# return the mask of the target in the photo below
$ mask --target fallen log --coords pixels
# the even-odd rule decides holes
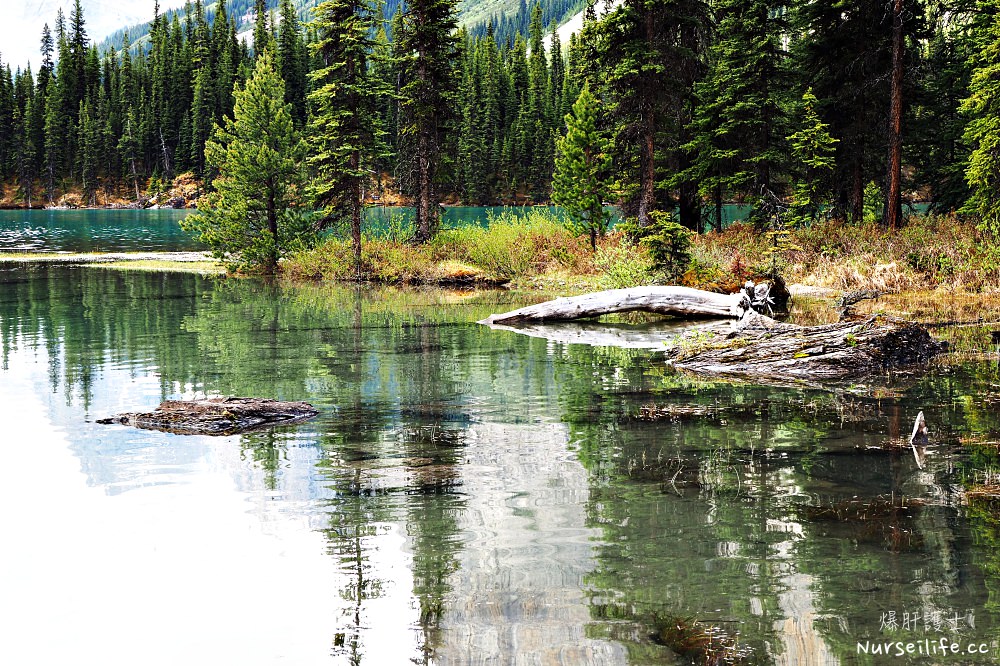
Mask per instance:
[[[500,314],[494,314],[478,323],[489,325],[536,321],[566,321],[614,313],[641,311],[687,318],[704,317],[739,318],[750,308],[750,298],[744,293],[722,294],[679,286],[647,286],[603,291],[571,297],[564,297]]]
[[[316,416],[319,411],[306,402],[283,402],[274,400],[237,397],[225,397],[191,401],[171,400],[162,402],[153,412],[139,413],[125,413],[95,421],[100,424],[116,424],[133,426],[138,428],[187,435],[233,435],[275,426],[300,422]]]
[[[682,340],[668,348],[667,359],[675,367],[703,374],[803,381],[849,379],[925,363],[947,349],[947,343],[933,340],[925,328],[910,322],[883,317],[870,317],[864,320],[807,327],[781,323],[750,310],[728,334],[702,333],[696,341]]]
[[[923,363],[946,349],[946,343],[933,340],[925,328],[911,322],[883,317],[808,327],[782,323],[754,311],[746,293],[723,295],[682,287],[646,287],[598,292],[570,298],[563,298],[492,316],[478,323],[554,341],[653,349],[657,340],[647,333],[626,336],[620,328],[610,329],[592,325],[548,324],[615,312],[642,310],[685,317],[739,317],[734,327],[723,324],[699,326],[677,335],[675,331],[665,331],[659,341],[670,365],[701,374],[747,378],[770,382],[814,382],[818,380],[851,379]]]

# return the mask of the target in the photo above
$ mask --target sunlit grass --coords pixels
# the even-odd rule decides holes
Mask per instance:
[[[76,253],[58,252],[0,252],[0,263],[51,263],[70,264],[124,270],[134,270],[172,272],[189,272],[219,274],[226,272],[223,265],[202,253],[177,253],[185,256],[179,257],[172,253],[140,252],[111,253],[95,252]]]
[[[187,261],[153,260],[145,259],[143,260],[126,260],[111,262],[88,263],[83,265],[89,267],[102,268],[125,271],[170,272],[187,272],[203,274],[226,274],[226,269],[221,263],[214,261]]]

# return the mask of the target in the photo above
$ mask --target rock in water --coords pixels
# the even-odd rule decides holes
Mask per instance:
[[[307,402],[285,402],[268,399],[237,397],[225,397],[191,401],[175,400],[164,401],[151,413],[125,413],[96,421],[101,424],[115,424],[128,425],[143,429],[155,430],[177,434],[204,435],[231,435],[280,425],[300,422],[316,416],[319,412]]]

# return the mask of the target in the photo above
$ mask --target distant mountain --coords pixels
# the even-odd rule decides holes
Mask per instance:
[[[461,0],[459,4],[459,23],[475,34],[485,33],[487,24],[492,24],[497,35],[506,39],[519,33],[526,35],[533,3],[529,4],[524,0]],[[114,47],[119,49],[127,32],[133,46],[148,41],[148,32],[152,16],[136,16],[136,10],[122,11],[122,16],[133,22],[110,34],[97,45],[102,52]],[[546,25],[553,21],[562,24],[583,9],[586,0],[541,0],[543,20]],[[229,15],[236,18],[238,31],[244,33],[252,32],[254,0],[227,0],[226,10]],[[302,21],[311,20],[313,8],[323,0],[292,0]],[[391,17],[405,0],[384,0],[383,8],[386,18]],[[211,21],[217,10],[217,2],[206,2],[206,14]],[[280,0],[266,0],[267,9],[276,11]],[[169,18],[175,13],[183,14],[183,9],[163,12]],[[86,16],[86,0],[84,0],[84,8]]]

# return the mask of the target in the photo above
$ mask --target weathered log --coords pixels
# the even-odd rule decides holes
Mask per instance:
[[[678,286],[646,286],[595,292],[573,297],[564,297],[501,314],[494,314],[478,323],[489,325],[536,321],[566,321],[614,313],[641,311],[687,318],[704,317],[740,318],[750,307],[750,298],[744,293],[722,294]]]
[[[667,349],[668,360],[676,367],[704,374],[807,381],[854,378],[924,363],[947,348],[946,343],[933,340],[924,328],[909,322],[882,317],[871,317],[864,320],[808,327],[780,323],[750,310],[729,334],[708,334],[695,340],[682,341]]]
[[[153,412],[141,413],[125,413],[96,421],[101,424],[117,424],[133,426],[139,428],[188,435],[232,435],[280,425],[300,422],[316,416],[319,412],[311,404],[303,402],[283,402],[274,400],[237,397],[227,397],[193,401],[173,400],[164,401]]]

